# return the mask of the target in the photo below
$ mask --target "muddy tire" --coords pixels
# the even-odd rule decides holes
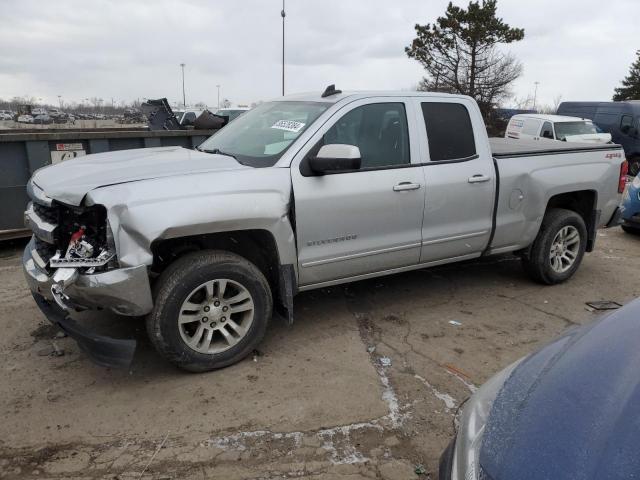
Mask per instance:
[[[172,363],[183,369],[193,372],[202,372],[225,367],[238,362],[251,353],[263,338],[272,315],[272,295],[267,281],[262,272],[252,263],[240,256],[225,251],[200,251],[183,256],[168,267],[159,278],[154,288],[154,310],[147,316],[146,325],[149,338],[159,353]]]
[[[579,267],[585,252],[587,240],[587,231],[584,221],[580,215],[570,210],[558,209],[550,209],[545,216],[537,236],[528,253],[523,258],[523,266],[526,272],[537,282],[549,285],[560,283],[565,281],[571,277]]]

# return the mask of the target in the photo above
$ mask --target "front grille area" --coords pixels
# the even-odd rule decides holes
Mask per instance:
[[[47,264],[52,256],[56,253],[56,246],[48,243],[34,236],[34,247],[36,251],[45,264]]]
[[[58,223],[59,217],[57,208],[53,206],[51,207],[46,207],[42,205],[38,204],[34,202],[33,205],[34,212],[42,219],[54,225]]]
[[[25,224],[32,229],[34,236],[34,249],[39,258],[37,262],[41,268],[50,268],[50,259],[59,251],[63,257],[66,255],[72,236],[78,232],[83,231],[81,239],[86,247],[92,250],[87,260],[94,259],[104,251],[108,251],[106,209],[100,205],[85,207],[78,207],[66,205],[53,201],[50,207],[35,203],[29,205],[25,214]],[[78,247],[75,243],[74,249]]]

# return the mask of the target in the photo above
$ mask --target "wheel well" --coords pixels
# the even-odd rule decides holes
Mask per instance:
[[[591,252],[594,247],[599,213],[596,209],[597,193],[591,190],[584,190],[559,194],[550,198],[546,210],[547,211],[553,208],[562,208],[574,211],[582,217],[585,223],[587,230],[587,242],[586,251]]]
[[[175,238],[157,241],[152,244],[153,262],[151,269],[153,275],[158,276],[169,265],[184,254],[200,250],[223,250],[242,256],[257,266],[265,276],[271,287],[274,297],[279,297],[279,257],[276,243],[272,234],[265,230],[242,230],[238,231],[216,233]]]

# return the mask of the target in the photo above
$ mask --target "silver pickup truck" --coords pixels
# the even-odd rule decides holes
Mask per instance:
[[[24,251],[24,270],[35,300],[47,317],[70,334],[98,364],[125,365],[131,361],[136,342],[96,335],[68,314],[77,309],[107,309],[122,315],[145,316],[149,339],[164,357],[186,370],[203,371],[234,364],[257,347],[274,313],[291,322],[296,292],[512,251],[521,257],[526,272],[538,282],[554,284],[571,278],[586,252],[593,250],[597,229],[617,222],[617,208],[624,185],[624,152],[616,145],[489,140],[476,102],[464,96],[410,92],[346,94],[330,86],[324,93],[291,96],[261,104],[209,138],[194,151],[174,146],[95,154],[39,169],[28,184],[31,202],[24,217],[34,236]]]

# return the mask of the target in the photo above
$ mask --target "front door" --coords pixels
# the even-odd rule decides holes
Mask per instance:
[[[295,203],[296,230],[299,262],[299,282],[301,286],[315,285],[366,274],[417,264],[420,256],[421,232],[425,192],[423,171],[417,162],[419,145],[415,126],[408,125],[407,116],[412,114],[414,106],[402,98],[393,98],[360,100],[347,105],[335,114],[317,133],[293,161],[291,169]],[[323,144],[346,144],[358,146],[361,152],[362,164],[359,170],[319,176],[304,176],[299,165],[308,156],[314,155]]]

